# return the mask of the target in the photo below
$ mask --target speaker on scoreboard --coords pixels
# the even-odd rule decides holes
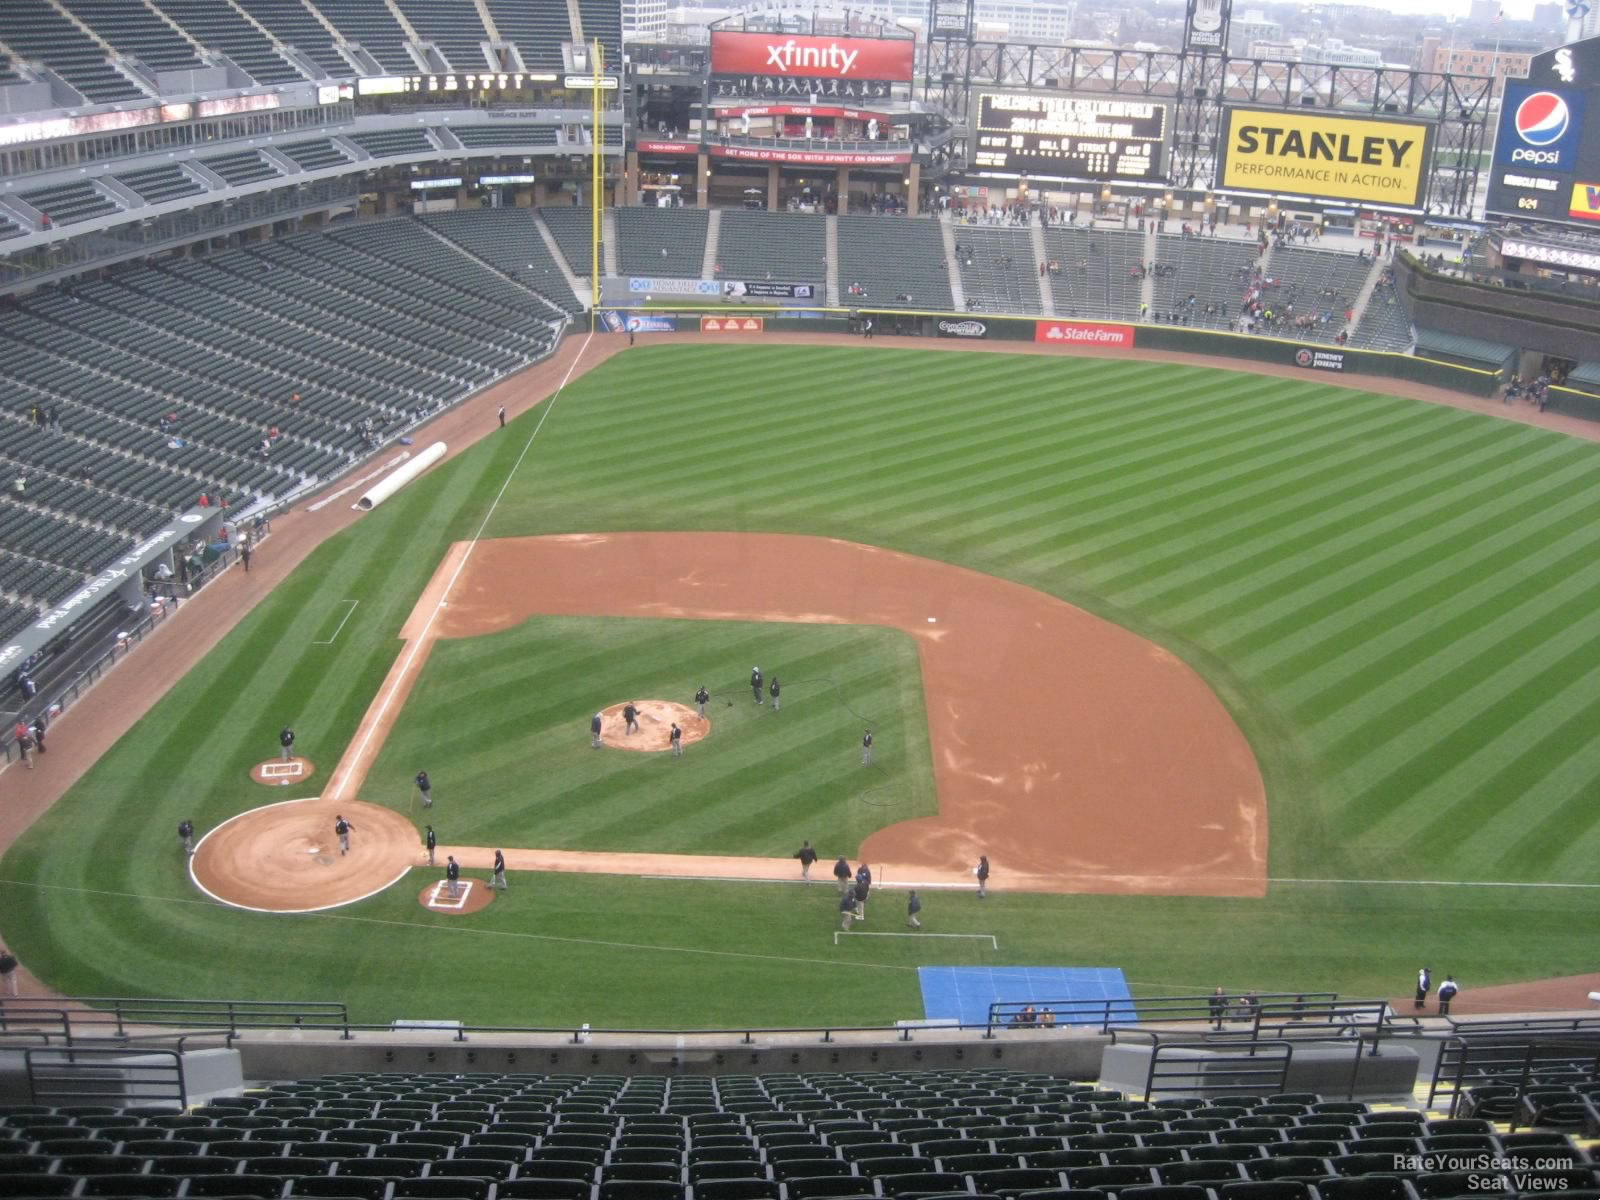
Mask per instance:
[[[1307,94],[1300,97],[1300,104],[1304,107],[1315,107],[1317,104],[1317,98],[1315,95]]]
[[[1209,93],[1205,87],[1196,87],[1193,91],[1193,98],[1198,99],[1205,99]]]

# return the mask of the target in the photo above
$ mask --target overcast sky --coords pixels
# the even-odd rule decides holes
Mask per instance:
[[[1349,0],[1349,2],[1368,4],[1388,11],[1466,17],[1470,8],[1470,0]],[[1531,19],[1534,0],[1504,0],[1504,9],[1507,20]],[[1247,6],[1244,0],[1235,0],[1235,13]]]

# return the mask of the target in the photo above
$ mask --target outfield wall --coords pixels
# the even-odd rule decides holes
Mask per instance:
[[[1085,346],[1094,349],[1138,349],[1198,354],[1219,359],[1218,368],[1254,363],[1303,367],[1308,375],[1401,378],[1478,396],[1495,395],[1503,380],[1496,371],[1405,354],[1152,323],[864,309],[811,309],[803,316],[784,309],[748,309],[733,316],[726,310],[652,309],[648,313],[622,311],[625,318],[640,321],[635,332],[700,332],[756,338],[767,332],[825,333],[859,335],[864,317],[875,321],[875,337],[931,337],[972,341],[1024,341],[1051,344],[1046,332],[1050,327],[1071,326],[1126,332],[1121,346],[1115,340]],[[1060,353],[1073,353],[1072,345],[1059,344]],[[741,318],[752,327],[737,330]]]

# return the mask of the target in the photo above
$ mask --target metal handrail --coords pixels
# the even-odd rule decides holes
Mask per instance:
[[[1212,1007],[1215,997],[1210,995],[1164,997],[1019,1001],[998,1001],[989,1005],[989,1026],[1016,1027],[1006,1017],[1019,1015],[1026,1006],[1050,1007],[1060,1025],[1098,1024],[1102,1032],[1108,1032],[1112,1024],[1141,1024],[1156,1021],[1215,1021],[1216,1014]],[[1339,1000],[1336,992],[1270,993],[1257,997],[1258,1001],[1284,1001],[1324,1007]],[[1251,1019],[1251,1015],[1236,997],[1228,997],[1227,1020]],[[1089,1022],[1074,1018],[1098,1015],[1099,1021]],[[1259,1021],[1261,1004],[1256,1004],[1253,1019]],[[1370,1002],[1356,1001],[1347,1003],[1364,1004]]]
[[[1294,1050],[1292,1043],[1281,1040],[1268,1040],[1250,1043],[1250,1053],[1243,1055],[1220,1055],[1216,1053],[1216,1043],[1205,1041],[1170,1042],[1153,1047],[1147,1071],[1144,1100],[1149,1101],[1158,1080],[1163,1077],[1159,1072],[1162,1051],[1193,1050],[1209,1052],[1205,1060],[1181,1059],[1182,1070],[1169,1071],[1166,1077],[1192,1078],[1197,1075],[1196,1064],[1202,1061],[1209,1065],[1224,1064],[1227,1076],[1239,1078],[1241,1082],[1227,1083],[1221,1082],[1192,1085],[1187,1090],[1209,1093],[1222,1092],[1248,1093],[1260,1090],[1254,1081],[1261,1079],[1276,1080],[1271,1093],[1284,1092]],[[1265,1067],[1255,1064],[1271,1063]]]
[[[92,1047],[74,1046],[28,1049],[23,1052],[30,1094],[36,1103],[58,1096],[79,1100],[97,1098],[114,1098],[123,1103],[152,1100],[173,1101],[179,1110],[187,1108],[188,1100],[182,1055],[179,1051],[166,1049],[145,1049],[137,1052],[140,1057],[160,1057],[162,1064],[115,1062],[130,1055],[127,1047]],[[98,1091],[82,1085],[89,1081],[79,1080],[62,1092],[53,1092],[40,1085],[61,1080],[83,1069],[109,1060],[116,1070],[129,1073],[128,1084],[134,1084],[142,1076],[162,1075],[157,1083],[166,1083],[169,1078],[172,1091],[138,1092],[125,1086]]]

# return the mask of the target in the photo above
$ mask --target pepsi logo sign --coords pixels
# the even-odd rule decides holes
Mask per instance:
[[[1539,91],[1526,96],[1516,108],[1512,128],[1523,145],[1512,149],[1511,162],[1558,167],[1563,159],[1559,144],[1570,130],[1573,120],[1567,100],[1555,92]]]

